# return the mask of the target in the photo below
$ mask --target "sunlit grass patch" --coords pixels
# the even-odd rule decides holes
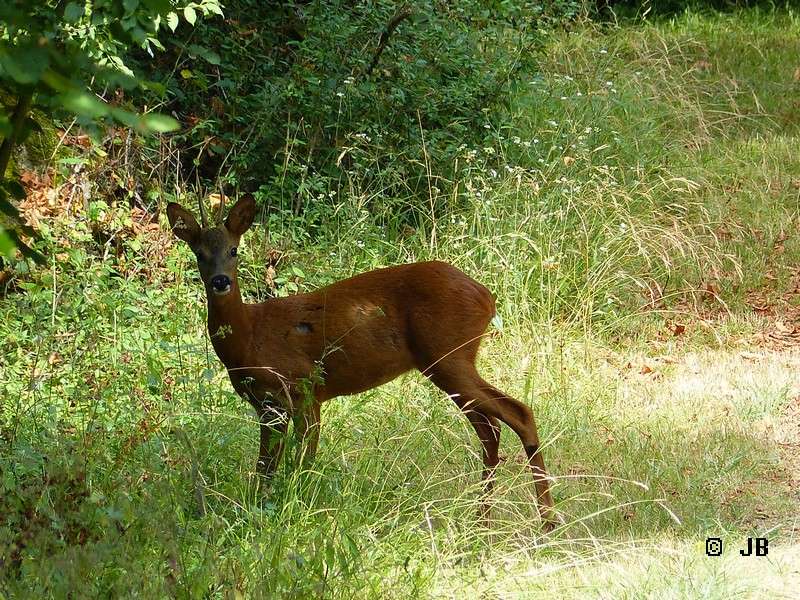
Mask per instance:
[[[747,546],[744,538],[722,535],[724,554],[718,558],[705,555],[705,540],[683,541],[664,538],[658,540],[623,543],[604,543],[600,541],[584,552],[576,552],[559,560],[526,560],[526,556],[514,556],[471,572],[444,571],[437,582],[436,597],[453,598],[483,594],[524,599],[555,595],[562,598],[706,598],[723,600],[731,597],[752,598],[792,598],[800,579],[797,574],[800,561],[800,550],[797,544],[773,544],[767,557],[740,557],[739,550]]]

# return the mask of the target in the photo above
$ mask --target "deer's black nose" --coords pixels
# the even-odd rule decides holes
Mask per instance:
[[[211,283],[212,287],[215,291],[227,291],[231,284],[230,278],[226,275],[216,275],[211,279]]]

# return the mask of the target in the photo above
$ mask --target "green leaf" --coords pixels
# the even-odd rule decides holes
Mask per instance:
[[[221,65],[221,58],[216,52],[205,47],[194,44],[190,44],[187,49],[190,54],[202,58],[211,64],[216,65]]]
[[[10,236],[0,227],[0,255],[1,255],[7,258],[13,258],[14,250],[16,246]]]
[[[142,88],[150,91],[159,96],[163,96],[166,92],[167,89],[166,86],[158,82],[146,80],[140,80],[139,83]]]
[[[180,125],[177,120],[167,115],[156,113],[148,113],[141,117],[141,125],[147,132],[165,133],[179,129]]]
[[[123,0],[123,5],[125,9],[129,12],[131,12],[135,11],[139,4],[139,0]]]
[[[0,54],[0,66],[19,84],[28,85],[36,83],[41,79],[42,75],[49,65],[50,59],[47,49],[29,44],[14,47],[10,53],[5,48]]]
[[[174,32],[178,26],[179,20],[178,15],[174,12],[170,12],[167,16],[166,21],[169,28]]]
[[[217,0],[206,0],[203,5],[204,8],[210,12],[214,13],[220,16],[223,16],[223,12],[221,6]]]
[[[85,11],[85,6],[76,2],[71,2],[67,4],[64,10],[64,19],[69,22],[77,22],[84,15]]]
[[[130,31],[131,38],[140,46],[144,46],[148,39],[148,35],[146,31],[141,27],[137,23]]]
[[[92,94],[81,91],[76,90],[63,94],[60,98],[62,106],[69,111],[75,114],[95,119],[102,117],[108,114],[110,109],[108,105]]]
[[[110,111],[111,116],[118,121],[130,128],[137,128],[140,122],[140,118],[138,114],[119,108],[113,107]]]
[[[197,16],[195,10],[190,6],[186,6],[184,9],[184,17],[191,25],[195,24]]]

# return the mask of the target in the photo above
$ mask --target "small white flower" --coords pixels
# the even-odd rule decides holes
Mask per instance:
[[[613,86],[613,82],[611,81],[606,81],[606,86],[609,87]]]
[[[336,92],[336,96],[340,98],[344,97],[344,93],[342,92]]]
[[[599,53],[602,54],[607,54],[607,50],[605,49],[600,49]]]

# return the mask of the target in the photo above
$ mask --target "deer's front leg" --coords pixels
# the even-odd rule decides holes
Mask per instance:
[[[260,430],[260,447],[256,470],[259,475],[269,477],[275,470],[282,455],[286,433],[288,425],[288,420],[285,413],[267,404],[259,410]]]
[[[307,463],[313,461],[317,450],[320,431],[320,403],[315,400],[310,402],[293,416],[294,428],[297,446],[296,451],[296,464]]]

